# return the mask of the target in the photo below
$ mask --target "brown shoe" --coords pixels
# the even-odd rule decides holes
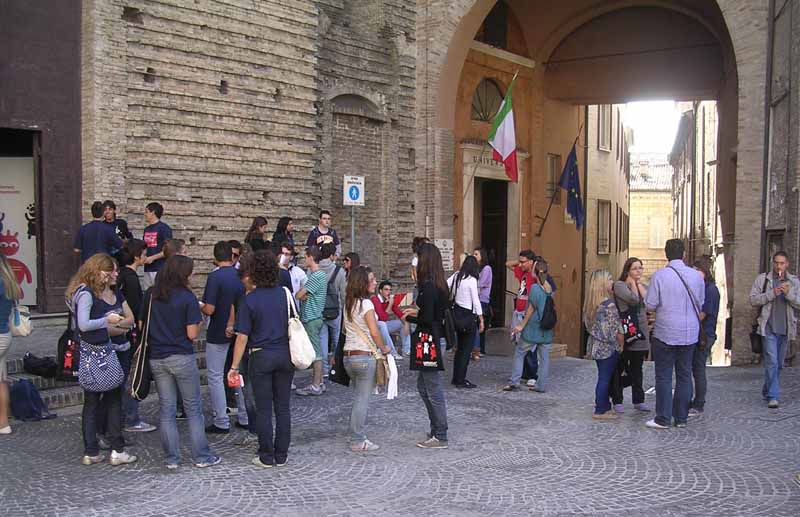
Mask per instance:
[[[476,362],[480,360],[480,352],[477,350],[473,350],[471,354],[471,360]]]

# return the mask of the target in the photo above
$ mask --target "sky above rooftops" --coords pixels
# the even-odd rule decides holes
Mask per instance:
[[[680,118],[680,114],[674,101],[648,101],[628,103],[625,110],[625,124],[634,130],[634,144],[630,150],[634,153],[662,153],[667,154],[671,151]]]

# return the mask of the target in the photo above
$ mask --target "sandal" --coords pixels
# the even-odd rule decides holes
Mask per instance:
[[[473,351],[471,354],[471,360],[475,362],[479,361],[481,357],[480,352],[478,351]]]

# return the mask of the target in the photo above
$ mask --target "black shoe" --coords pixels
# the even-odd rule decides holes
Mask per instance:
[[[185,420],[188,418],[185,412],[184,411],[180,411],[176,416],[176,420]]]
[[[477,388],[477,385],[476,385],[468,380],[463,381],[465,382],[459,384],[455,384],[456,388],[466,389],[470,389]]]
[[[211,424],[205,428],[205,432],[208,434],[227,434],[231,431],[229,429],[225,429],[217,427],[215,424]]]
[[[249,425],[245,425],[240,423],[237,421],[235,424],[236,427],[241,429],[248,430],[249,430]]]

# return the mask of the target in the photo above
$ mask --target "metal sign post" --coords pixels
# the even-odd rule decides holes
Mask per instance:
[[[345,175],[343,178],[343,206],[351,206],[351,251],[355,251],[355,206],[365,206],[365,198],[364,177],[358,176],[351,176]]]

